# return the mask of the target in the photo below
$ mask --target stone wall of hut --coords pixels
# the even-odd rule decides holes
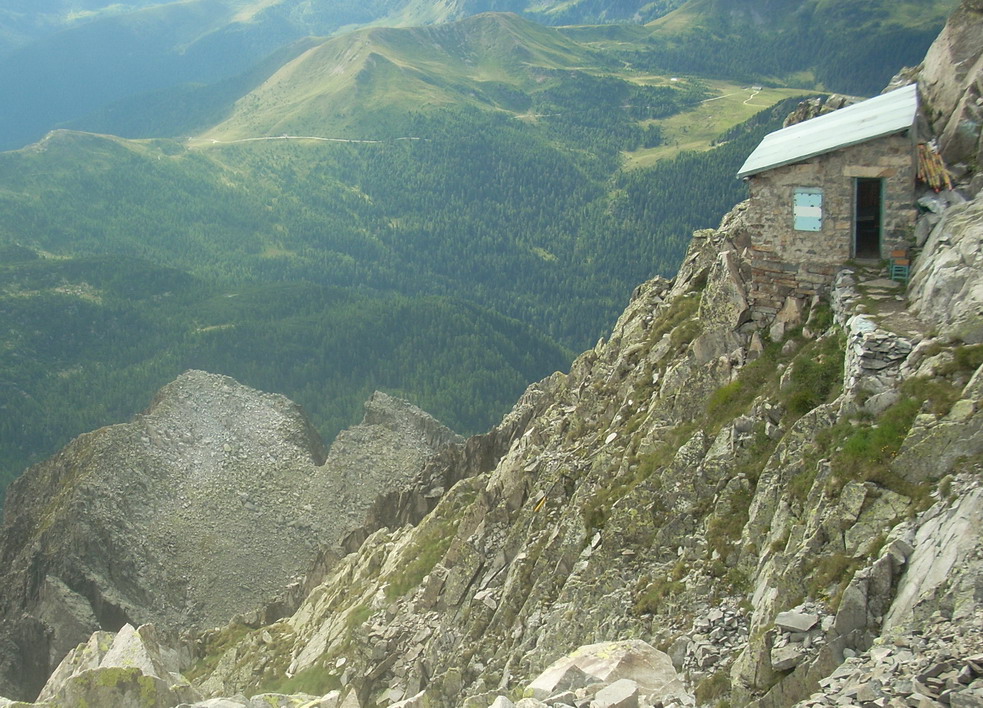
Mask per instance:
[[[781,308],[787,297],[809,297],[828,289],[837,270],[854,256],[855,178],[878,178],[882,180],[882,215],[881,258],[890,258],[891,251],[908,245],[914,222],[914,147],[908,134],[901,134],[877,139],[760,173],[749,178],[750,202],[748,221],[752,238],[752,278],[751,297],[756,318],[767,319]],[[793,197],[797,188],[820,188],[823,193],[823,216],[820,231],[794,230]]]

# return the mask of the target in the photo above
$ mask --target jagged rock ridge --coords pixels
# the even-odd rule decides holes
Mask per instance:
[[[323,568],[339,555],[342,538],[360,525],[377,495],[398,490],[412,481],[435,450],[455,441],[457,436],[419,409],[378,392],[366,403],[363,423],[340,434],[328,452],[301,410],[283,396],[259,393],[224,377],[191,370],[161,390],[148,410],[130,423],[108,427],[78,438],[52,459],[29,470],[9,489],[1,551],[5,570],[1,592],[4,692],[35,696],[50,671],[67,652],[94,631],[150,622],[174,629],[206,628],[262,607],[307,573],[318,558]]]

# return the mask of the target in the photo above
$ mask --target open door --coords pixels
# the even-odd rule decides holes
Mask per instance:
[[[856,178],[855,183],[854,255],[855,257],[876,259],[881,257],[882,201],[882,180],[875,178]]]

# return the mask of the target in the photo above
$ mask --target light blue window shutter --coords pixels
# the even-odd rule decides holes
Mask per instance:
[[[817,188],[796,188],[794,196],[793,213],[795,230],[806,231],[820,231],[822,227],[822,205],[823,197],[822,190]]]

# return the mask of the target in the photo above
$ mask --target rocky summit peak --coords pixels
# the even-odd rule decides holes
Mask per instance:
[[[324,461],[327,451],[319,435],[298,405],[281,395],[261,392],[241,384],[230,377],[190,369],[160,390],[145,413],[134,422],[143,424],[152,444],[163,445],[170,443],[168,452],[180,454],[180,450],[204,452],[209,444],[237,446],[242,453],[250,455],[263,453],[262,447],[275,438],[280,456],[287,455],[319,465]]]
[[[79,437],[51,459],[28,470],[9,490],[0,552],[6,564],[0,592],[0,639],[13,649],[0,652],[0,692],[28,698],[37,692],[49,671],[72,648],[95,630],[116,630],[125,622],[183,629],[213,626],[268,604],[311,569],[319,558],[322,565],[347,534],[362,524],[373,500],[410,484],[432,454],[457,437],[421,410],[380,393],[367,404],[366,421],[342,433],[329,452],[299,406],[282,396],[259,392],[225,376],[190,370],[160,390],[147,411],[128,423],[107,427]]]
[[[376,390],[364,405],[363,426],[380,426],[404,435],[418,435],[429,440],[432,445],[439,446],[453,442],[457,437],[442,424],[426,412],[406,401]]]

